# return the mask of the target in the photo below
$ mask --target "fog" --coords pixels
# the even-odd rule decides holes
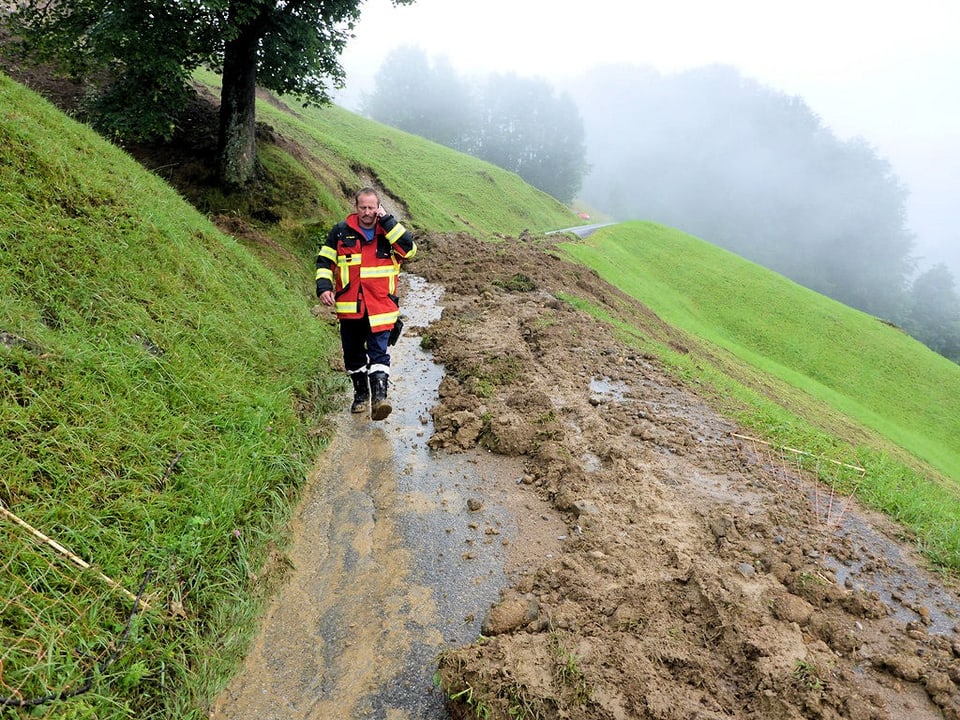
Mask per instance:
[[[419,0],[411,6],[394,8],[388,0],[368,0],[343,59],[348,85],[337,97],[338,104],[357,111],[387,53],[401,44],[414,44],[447,61],[462,74],[479,77],[494,71],[541,77],[570,92],[580,108],[587,133],[588,162],[612,170],[624,142],[635,149],[650,141],[651,127],[667,131],[689,113],[691,118],[713,114],[715,128],[724,114],[707,103],[730,101],[705,86],[685,100],[674,96],[669,113],[658,115],[655,103],[631,108],[635,131],[621,123],[612,129],[596,112],[597,92],[611,63],[643,69],[655,78],[677,78],[718,64],[734,71],[744,82],[795,101],[790,120],[809,115],[843,151],[866,147],[865,164],[880,159],[906,192],[901,209],[919,270],[942,261],[960,278],[960,99],[954,74],[960,66],[960,45],[953,36],[960,25],[960,4],[949,0],[915,0],[880,4],[859,0],[838,3],[816,0],[792,8],[759,0],[742,0],[726,3],[698,0],[643,5],[607,0],[580,5],[531,0],[521,3],[498,0]],[[675,176],[670,184],[643,183],[646,205],[626,201],[652,170],[635,166],[618,168],[623,180],[601,200],[613,214],[654,209],[672,224],[698,228],[701,221],[686,202],[673,204],[682,188],[700,189],[705,215],[722,212],[724,199],[705,189],[715,172],[714,158],[688,156],[686,164],[661,165],[655,172]],[[804,203],[815,202],[817,173],[803,161],[810,148],[800,148],[791,188],[790,161],[767,168],[770,153],[713,150],[726,163],[727,181],[740,190],[755,189],[757,222],[785,223],[782,211],[774,219],[765,211],[764,192],[795,196],[798,223],[804,218]],[[590,174],[582,191],[599,203],[602,183],[613,180]],[[761,133],[769,150],[781,119],[771,118],[772,126],[739,129]],[[631,87],[609,88],[604,97],[629,96],[637,84],[631,80]],[[604,107],[609,120],[622,119],[625,107]],[[832,215],[817,222],[841,223],[842,217]],[[775,185],[769,182],[773,169],[778,176]],[[657,149],[648,147],[647,162]],[[681,143],[682,132],[670,136]]]
[[[906,190],[889,165],[865,140],[841,140],[831,132],[801,99],[776,92],[741,75],[735,68],[718,65],[667,75],[633,66],[611,66],[586,73],[574,91],[581,102],[590,168],[579,197],[619,219],[646,218],[685,230],[775,270],[800,283],[863,310],[891,319],[902,305],[899,295],[911,270],[914,241],[904,222]]]

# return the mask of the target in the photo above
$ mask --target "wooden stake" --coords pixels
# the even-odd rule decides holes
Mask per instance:
[[[124,588],[118,583],[101,572],[92,568],[92,566],[81,558],[67,549],[57,542],[11,512],[0,502],[0,514],[17,524],[29,532],[35,537],[43,542],[84,570],[92,570],[102,581],[124,593],[128,598],[136,602],[138,598]],[[140,602],[146,609],[150,607],[141,597]]]

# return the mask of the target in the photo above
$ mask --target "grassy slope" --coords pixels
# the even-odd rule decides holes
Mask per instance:
[[[238,655],[236,628],[250,623],[257,610],[255,602],[235,602],[251,593],[250,573],[280,529],[319,446],[305,431],[320,419],[330,387],[328,356],[337,346],[331,330],[311,317],[308,305],[246,251],[191,208],[170,188],[114,148],[8,79],[0,77],[0,322],[7,341],[0,345],[0,465],[0,501],[14,512],[134,591],[147,568],[158,572],[150,588],[160,608],[171,602],[183,615],[173,622],[150,622],[137,628],[135,656],[152,658],[127,711],[115,706],[116,699],[91,693],[73,702],[73,712],[92,717],[188,717],[181,704],[197,706],[183,687],[202,696]],[[103,683],[108,688],[129,683],[144,670],[126,664],[124,655]],[[16,603],[2,608],[4,632],[16,633],[27,607]],[[21,553],[27,537],[16,533],[0,535],[5,559]],[[28,553],[19,572],[44,576],[49,563]],[[74,628],[82,636],[120,622],[106,607],[104,624]],[[78,679],[57,667],[46,690]],[[15,662],[7,657],[5,687],[16,687]],[[88,641],[95,655],[114,637],[101,635]],[[28,685],[20,691],[27,697],[46,689]],[[68,648],[81,640],[69,635],[60,642]],[[0,598],[19,594],[6,585]],[[1,639],[0,646],[12,647],[12,636]]]
[[[76,717],[202,717],[204,704],[238,659],[271,583],[270,548],[283,542],[284,521],[321,443],[308,429],[322,425],[330,396],[341,393],[342,378],[329,372],[329,356],[339,348],[331,329],[309,314],[313,242],[310,226],[330,226],[348,208],[343,196],[373,176],[408,206],[411,225],[490,234],[571,224],[572,212],[510,174],[334,108],[281,113],[261,101],[261,117],[306,148],[264,144],[261,158],[277,182],[259,199],[280,221],[245,235],[244,245],[220,232],[161,180],[24,88],[0,76],[0,424],[1,501],[8,508],[135,593],[146,570],[155,572],[148,589],[157,612],[136,623],[131,644],[91,691],[68,703]],[[17,588],[22,581],[42,586],[61,562],[12,525],[0,523],[0,591],[3,632],[0,647],[13,647],[42,612],[50,634],[70,621],[75,629],[61,638],[41,637],[51,649],[41,668],[22,669],[30,647],[4,657],[3,685],[29,698],[79,683],[119,634],[130,607],[125,598],[87,573],[65,597],[83,613],[78,621],[66,605],[50,606],[53,588],[27,602]],[[208,195],[212,209],[228,207],[232,199]]]
[[[899,518],[919,533],[918,541],[932,557],[953,567],[960,567],[957,520],[960,510],[960,367],[936,354],[897,329],[797,285],[779,275],[679,231],[651,223],[632,222],[603,229],[586,240],[564,246],[572,256],[597,270],[604,278],[645,303],[666,322],[689,333],[693,358],[672,359],[688,373],[704,376],[694,366],[710,366],[710,381],[733,414],[767,438],[816,453],[843,455],[844,447],[856,449],[839,459],[862,464],[869,470],[858,490],[863,498]]]

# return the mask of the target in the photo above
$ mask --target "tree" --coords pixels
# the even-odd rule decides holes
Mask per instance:
[[[96,109],[105,127],[118,137],[170,137],[177,112],[189,97],[188,82],[192,71],[205,64],[222,73],[218,163],[220,180],[229,187],[242,188],[254,178],[256,168],[255,109],[257,86],[298,97],[306,104],[321,105],[330,102],[330,90],[343,87],[344,73],[338,60],[359,17],[361,0],[183,0],[171,3],[158,0],[26,0],[11,17],[11,27],[22,39],[21,48],[38,58],[55,61],[74,75],[90,78],[98,84]],[[415,0],[392,0],[394,5],[410,4]]]
[[[329,102],[331,88],[342,88],[344,75],[339,59],[359,15],[360,0],[225,0],[207,0],[219,7],[214,17],[216,26],[222,23],[222,48],[215,45],[207,59],[223,75],[219,138],[220,177],[229,186],[242,186],[253,178],[256,160],[255,135],[255,106],[257,85],[282,94],[298,96],[307,104],[321,105]],[[414,0],[392,0],[394,5],[409,4]]]
[[[420,47],[403,46],[389,54],[379,71],[373,92],[364,99],[362,111],[371,118],[485,160],[517,174],[527,182],[563,202],[570,203],[579,190],[587,170],[585,134],[577,106],[567,94],[558,94],[546,81],[519,77],[514,74],[489,76],[478,88],[459,78],[445,59],[431,63]]]
[[[588,141],[587,158],[591,166],[580,195],[587,203],[620,219],[645,218],[672,225],[779,272],[801,284],[861,310],[892,320],[902,312],[908,277],[914,268],[913,239],[905,224],[907,191],[886,162],[862,139],[843,141],[834,136],[800,98],[783,95],[740,75],[734,67],[710,66],[666,77],[648,68],[618,66],[595,69],[570,90],[583,112]]]
[[[363,114],[377,121],[420,136],[462,152],[470,153],[476,132],[475,113],[476,101],[468,85],[462,81],[445,58],[438,58],[432,64],[424,51],[416,46],[405,45],[395,49],[387,55],[377,75],[373,91],[364,98],[361,109]]]
[[[910,292],[909,314],[905,325],[910,334],[935,351],[956,362],[960,362],[960,299],[955,289],[954,277],[944,263],[938,263],[915,279]]]
[[[567,94],[556,94],[549,84],[542,80],[523,78],[510,74],[491,76],[486,83],[479,109],[479,132],[474,155],[516,173],[528,183],[566,203],[570,203],[579,190],[587,167],[584,128],[577,107]]]

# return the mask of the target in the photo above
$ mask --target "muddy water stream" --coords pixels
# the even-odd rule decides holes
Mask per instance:
[[[545,537],[565,532],[562,524],[528,497],[515,509],[516,484],[522,470],[503,458],[487,464],[482,453],[436,454],[426,445],[432,429],[429,410],[435,403],[443,370],[419,347],[421,330],[439,316],[440,288],[406,274],[403,307],[406,330],[393,350],[390,397],[394,410],[386,421],[376,422],[345,410],[338,416],[336,437],[318,461],[294,522],[291,577],[270,606],[244,666],[217,701],[210,716],[212,720],[318,720],[356,718],[433,720],[447,717],[441,692],[432,685],[437,653],[446,646],[465,644],[477,638],[485,613],[507,583],[508,554],[519,542],[511,511],[539,512],[550,527]],[[549,543],[522,541],[527,552],[550,554]],[[468,509],[471,499],[482,504],[478,510]]]

